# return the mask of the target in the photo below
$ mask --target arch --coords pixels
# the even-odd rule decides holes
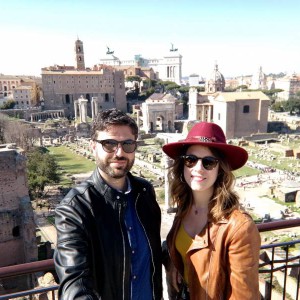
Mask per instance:
[[[89,103],[91,99],[90,94],[86,94],[85,98],[88,100]]]
[[[156,116],[155,130],[158,131],[163,131],[165,130],[164,126],[165,128],[164,123],[164,117],[161,115],[157,115],[159,116]]]

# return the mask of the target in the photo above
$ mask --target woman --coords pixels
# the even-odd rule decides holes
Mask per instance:
[[[233,191],[234,177],[232,171],[242,167],[248,159],[248,154],[243,148],[227,144],[225,136],[221,128],[214,123],[200,122],[193,127],[185,140],[163,146],[163,151],[175,161],[170,170],[170,191],[172,198],[178,209],[171,229],[167,237],[167,246],[171,261],[166,267],[169,297],[173,299],[207,299],[222,299],[249,300],[260,299],[258,280],[258,270],[260,243],[260,235],[251,217],[240,209],[238,195]],[[188,288],[184,290],[186,284]],[[188,295],[179,295],[183,293]]]

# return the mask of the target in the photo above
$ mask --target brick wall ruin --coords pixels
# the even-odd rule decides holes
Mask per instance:
[[[37,260],[37,248],[35,231],[36,229],[33,212],[28,192],[25,164],[26,160],[24,156],[18,153],[16,149],[9,149],[4,145],[0,145],[0,267],[5,266],[18,264]]]

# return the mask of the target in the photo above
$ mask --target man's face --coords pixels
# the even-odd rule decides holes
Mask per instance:
[[[113,179],[118,179],[125,178],[127,174],[133,166],[135,157],[135,152],[131,153],[126,153],[120,144],[118,144],[118,148],[114,152],[110,153],[106,152],[103,148],[101,144],[95,141],[92,141],[91,145],[96,161],[97,166],[103,179],[108,183]],[[110,139],[115,140],[120,142],[127,140],[135,140],[135,136],[133,135],[130,127],[122,125],[112,125],[105,131],[98,131],[97,133],[96,140],[105,140]]]

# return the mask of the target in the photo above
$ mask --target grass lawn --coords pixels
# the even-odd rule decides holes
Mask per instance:
[[[95,163],[92,161],[87,159],[81,155],[75,153],[71,151],[68,147],[64,146],[57,147],[49,147],[50,154],[54,154],[61,169],[62,179],[61,185],[70,185],[72,182],[71,178],[74,174],[90,172],[95,168]],[[261,148],[251,147],[245,147],[249,150],[255,151],[250,155],[249,160],[283,170],[294,170],[295,168],[296,161],[290,158],[286,158],[282,157],[279,153],[271,153],[277,158],[272,161],[267,161],[260,157],[255,157],[255,153],[261,153]],[[146,145],[139,145],[137,152],[143,153],[146,158],[148,153],[161,152],[161,145],[155,142],[155,139],[148,139],[144,141]],[[245,177],[259,174],[262,172],[259,170],[245,166],[238,170],[234,171],[236,178]],[[146,170],[145,169],[141,171],[145,178],[155,180],[155,176]],[[140,170],[135,165],[132,171],[138,173]],[[160,166],[160,161],[156,162],[158,168]]]
[[[283,152],[278,152],[271,148],[267,149],[263,148],[262,146],[260,147],[246,146],[245,148],[249,153],[249,160],[258,163],[281,170],[292,171],[298,171],[299,173],[299,161],[294,158],[290,157],[284,157]],[[289,146],[290,149],[299,149],[300,147],[300,140],[295,140],[297,141],[290,141],[289,143],[285,142],[284,144],[285,146]],[[266,156],[271,155],[276,158],[274,160],[270,160],[265,157],[261,155],[265,152]]]
[[[251,168],[247,166],[245,166],[233,172],[236,178],[250,176],[256,175],[261,173],[261,171],[257,169]]]
[[[65,146],[60,146],[58,147],[49,147],[48,149],[50,154],[54,155],[60,168],[62,177],[61,180],[61,185],[68,185],[72,184],[72,180],[69,177],[75,174],[86,173],[95,170],[95,162],[89,160],[82,156],[72,152],[70,149]]]

